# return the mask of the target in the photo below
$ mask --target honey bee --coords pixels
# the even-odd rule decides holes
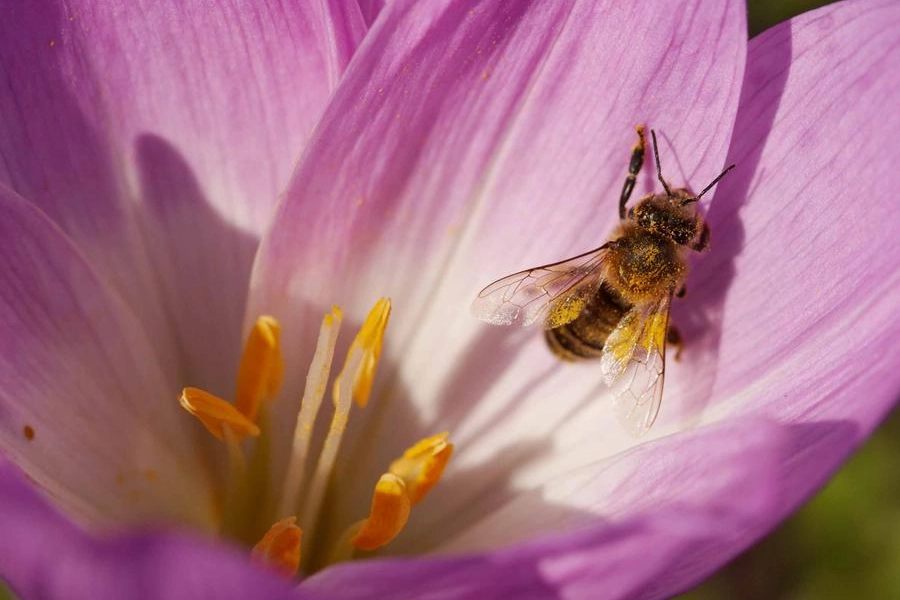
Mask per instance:
[[[543,323],[548,347],[563,360],[599,359],[603,380],[612,390],[616,413],[625,428],[638,437],[650,429],[658,414],[664,386],[666,339],[677,341],[679,336],[668,320],[673,296],[683,296],[690,251],[700,252],[708,248],[709,227],[696,207],[699,200],[736,165],[728,166],[696,196],[685,188],[672,189],[662,176],[655,132],[651,130],[658,179],[665,192],[648,194],[626,210],[637,176],[643,166],[645,150],[644,126],[637,126],[638,142],[633,148],[628,171],[619,200],[620,221],[610,240],[593,250],[569,259],[511,274],[482,289],[472,306],[473,315],[493,325]]]

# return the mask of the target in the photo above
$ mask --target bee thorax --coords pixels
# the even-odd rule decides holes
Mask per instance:
[[[611,274],[617,281],[615,287],[630,301],[636,303],[646,298],[659,298],[681,283],[686,268],[676,245],[663,237],[648,235],[625,235],[619,242],[612,258],[615,268]]]

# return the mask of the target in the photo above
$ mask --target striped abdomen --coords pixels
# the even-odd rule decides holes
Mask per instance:
[[[552,352],[561,358],[567,360],[575,360],[597,358],[601,356],[605,341],[631,306],[604,283],[593,296],[576,319],[564,325],[545,331],[545,338]]]

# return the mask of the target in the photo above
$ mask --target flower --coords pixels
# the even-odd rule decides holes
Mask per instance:
[[[797,507],[869,433],[897,397],[897,250],[877,199],[860,206],[859,196],[900,185],[888,150],[900,124],[889,103],[899,89],[897,8],[887,2],[836,4],[784,23],[746,44],[741,3],[692,2],[677,14],[653,4],[396,2],[385,7],[317,4],[276,14],[267,7],[211,15],[192,8],[121,5],[115,20],[87,5],[68,14],[52,5],[23,10],[0,55],[13,90],[4,93],[3,185],[0,189],[1,444],[5,454],[53,497],[54,504],[89,527],[186,522],[199,529],[215,527],[214,486],[197,450],[214,441],[175,404],[173,391],[190,385],[226,397],[238,371],[240,338],[262,314],[277,318],[285,367],[281,398],[300,397],[322,314],[338,302],[348,322],[361,323],[375,297],[389,294],[394,307],[369,407],[351,422],[332,473],[341,486],[319,528],[332,529],[359,517],[377,476],[415,440],[448,429],[458,452],[444,478],[389,549],[410,556],[331,565],[291,589],[285,581],[222,545],[163,531],[96,540],[45,505],[7,462],[0,472],[0,527],[12,542],[0,551],[0,572],[24,597],[126,597],[141,585],[146,596],[346,598],[369,597],[665,597],[699,581]],[[592,366],[563,367],[546,352],[539,335],[484,327],[466,313],[472,294],[493,277],[595,248],[611,229],[632,130],[640,122],[657,128],[670,178],[701,186],[732,161],[739,166],[705,199],[713,247],[695,262],[685,300],[672,309],[687,343],[682,360],[669,365],[665,404],[651,434],[637,441],[618,429]],[[279,401],[270,406],[271,473],[287,469],[297,405]],[[134,498],[114,491],[119,468],[144,477]],[[638,181],[639,193],[654,189],[649,168]]]

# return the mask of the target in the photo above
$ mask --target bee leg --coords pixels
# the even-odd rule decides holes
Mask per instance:
[[[638,134],[638,143],[632,148],[632,154],[629,165],[629,172],[623,185],[619,203],[619,211],[620,219],[625,219],[626,215],[626,204],[630,197],[636,182],[636,177],[642,167],[645,153],[645,143],[644,128],[641,124],[635,127]]]
[[[675,296],[679,298],[683,298],[686,294],[686,285],[683,285],[676,291]]]
[[[683,339],[677,328],[673,325],[669,325],[667,333],[667,342],[670,346],[675,348],[675,352],[674,359],[676,362],[680,361],[681,354],[684,347]]]
[[[697,252],[701,252],[707,248],[709,244],[710,236],[710,230],[708,224],[704,223],[704,225],[700,235],[698,239],[695,243],[691,245],[691,249]]]

